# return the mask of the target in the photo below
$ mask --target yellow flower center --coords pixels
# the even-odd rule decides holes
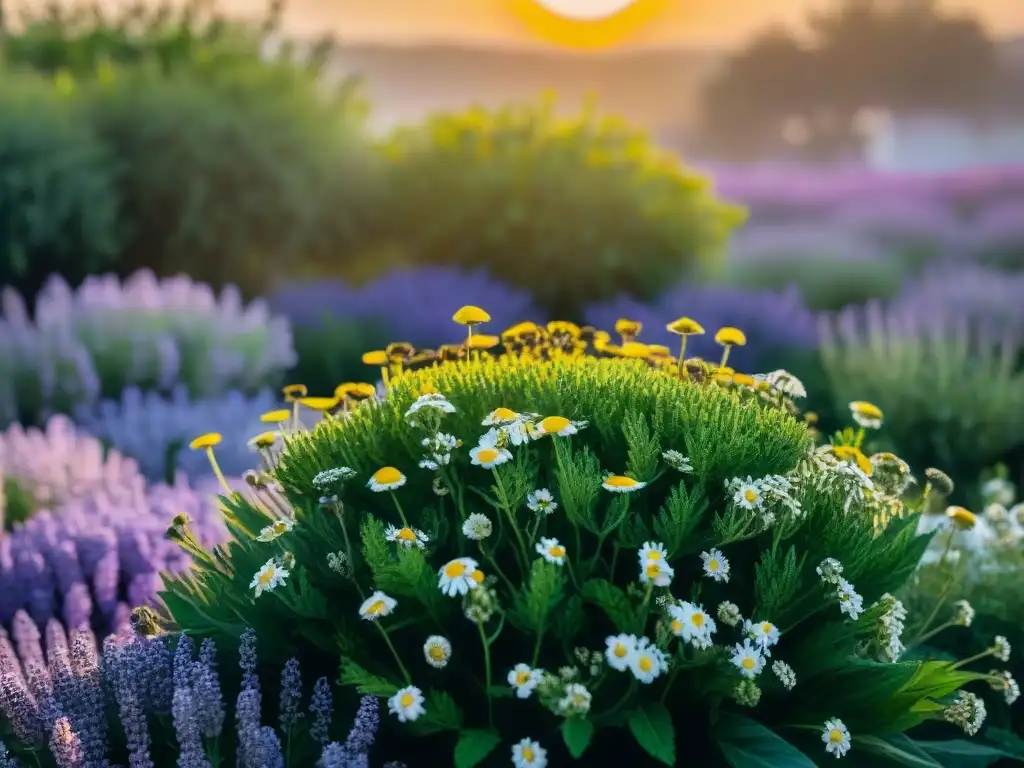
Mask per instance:
[[[763,622],[761,626],[763,633],[769,633],[773,629],[773,625],[767,622]]]
[[[843,740],[843,733],[838,729],[831,729],[829,733],[829,739],[831,743],[841,743]]]
[[[615,646],[613,652],[614,656],[621,659],[626,657],[628,652],[626,647],[620,643]]]
[[[406,693],[401,696],[400,701],[401,706],[405,708],[411,707],[413,703],[414,699],[413,695],[409,693]]]
[[[550,416],[545,418],[540,422],[539,426],[544,433],[558,433],[570,426],[570,420],[564,417],[558,416]]]
[[[705,618],[702,613],[697,612],[693,614],[691,620],[694,626],[698,627],[702,627],[704,624]]]
[[[475,570],[470,576],[471,579],[478,584],[482,584],[485,580],[485,576],[483,572],[479,570]]]
[[[745,657],[742,661],[742,665],[744,669],[749,670],[753,670],[755,667],[755,662],[754,658],[750,657]]]
[[[530,679],[531,675],[530,671],[523,670],[516,673],[516,683],[521,686],[526,684]]]
[[[435,645],[430,647],[428,654],[432,660],[436,661],[440,661],[444,660],[445,656],[445,651],[440,645]]]
[[[755,489],[749,488],[744,491],[744,496],[745,500],[749,503],[755,503],[758,499],[758,495]]]
[[[381,600],[377,600],[368,607],[366,611],[367,615],[376,615],[382,613],[385,609],[385,603]]]
[[[272,567],[268,567],[259,577],[259,584],[263,586],[268,585],[272,581],[276,574],[276,568]]]
[[[651,562],[647,565],[646,569],[646,573],[647,577],[652,579],[658,576],[661,572],[660,566],[656,563]]]
[[[708,569],[711,571],[718,571],[720,567],[718,559],[710,559],[708,562]]]
[[[605,480],[605,483],[610,486],[624,488],[630,488],[635,486],[639,483],[635,479],[624,476],[612,475]]]
[[[494,410],[491,415],[493,420],[511,420],[517,418],[518,414],[510,409],[502,407]]]
[[[455,579],[463,576],[467,569],[463,563],[457,561],[453,561],[446,566],[444,573],[450,579]]]
[[[499,457],[499,450],[492,448],[484,448],[479,451],[477,455],[478,460],[483,463],[491,463]]]
[[[866,418],[879,420],[883,418],[883,413],[879,407],[869,402],[863,401],[856,401],[850,404],[851,410],[860,415]]]
[[[272,528],[273,532],[279,535],[288,532],[288,525],[284,520],[280,520],[273,523]]]
[[[565,548],[559,545],[557,545],[548,549],[549,555],[556,558],[560,558],[564,556],[566,552]]]
[[[643,672],[649,672],[653,667],[653,661],[649,656],[644,656],[639,659],[638,664],[639,669]]]
[[[681,631],[683,626],[682,622],[677,619],[673,619],[670,626],[672,632],[677,633]]]
[[[535,757],[534,750],[528,746],[523,748],[522,753],[522,758],[528,762],[533,762]]]
[[[413,542],[417,540],[417,537],[414,531],[411,528],[405,527],[398,531],[396,538],[404,541]]]
[[[647,557],[648,560],[660,560],[662,556],[661,552],[656,550],[651,550],[653,551],[648,552]]]
[[[402,476],[400,471],[396,468],[390,467],[384,467],[376,471],[373,476],[373,480],[378,484],[384,485],[388,485],[396,483],[400,481]]]

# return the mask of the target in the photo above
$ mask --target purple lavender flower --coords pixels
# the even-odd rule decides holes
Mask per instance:
[[[379,702],[377,698],[372,696],[363,696],[360,701],[360,705],[345,744],[346,748],[353,754],[367,753],[376,738],[380,723]]]
[[[136,640],[120,642],[112,636],[105,641],[103,650],[104,674],[112,690],[119,712],[119,717],[126,739],[126,745],[129,752],[129,768],[154,768],[150,751],[151,743],[146,718],[144,691],[137,689],[137,677],[140,672],[139,655],[134,647]]]
[[[322,323],[325,317],[380,326],[386,338],[410,342],[416,346],[434,348],[444,343],[461,341],[460,331],[451,320],[453,312],[472,297],[473,303],[485,307],[492,318],[485,332],[497,333],[524,319],[541,320],[528,293],[505,286],[482,272],[468,273],[446,268],[397,269],[357,289],[337,282],[296,283],[280,290],[269,302],[273,308],[289,317],[293,324],[314,327]],[[402,313],[392,312],[392,307],[402,307]]]
[[[193,664],[194,642],[190,636],[181,633],[178,637],[173,660],[173,683],[176,689],[190,687],[190,675]]]
[[[75,419],[82,429],[135,460],[147,478],[154,481],[165,480],[173,467],[193,481],[211,476],[210,464],[204,454],[188,450],[188,444],[195,436],[205,433],[214,425],[225,437],[217,452],[218,461],[225,474],[239,476],[260,462],[247,442],[256,434],[266,429],[259,419],[261,414],[280,407],[280,398],[267,388],[252,396],[235,391],[204,399],[191,399],[186,388],[180,384],[166,397],[156,392],[144,392],[136,387],[127,388],[117,400],[104,400],[95,406],[76,409]]]
[[[303,715],[298,711],[302,695],[302,683],[299,663],[297,659],[291,658],[286,663],[282,671],[280,690],[279,713],[279,720],[281,731],[287,735],[296,726]]]
[[[70,721],[67,717],[61,716],[56,719],[51,730],[50,749],[58,768],[79,768],[83,765],[84,751],[77,735],[72,729]]]
[[[206,638],[200,648],[199,660],[193,664],[191,683],[196,704],[198,725],[204,739],[216,739],[220,737],[225,717],[224,703],[216,666],[216,648],[213,640]]]
[[[315,684],[309,710],[314,719],[310,729],[311,737],[322,745],[326,745],[329,741],[329,734],[331,721],[333,714],[333,701],[331,687],[326,677],[320,677]]]
[[[332,742],[324,747],[319,763],[317,768],[368,768],[369,764],[368,756],[364,754],[353,754],[343,745],[336,742]]]
[[[175,688],[173,696],[172,712],[174,725],[179,747],[178,768],[210,768],[210,764],[204,752],[201,734],[197,718],[197,709],[191,689],[186,685]]]
[[[19,768],[19,764],[16,759],[10,754],[6,745],[2,742],[0,742],[0,768]]]
[[[768,292],[718,286],[698,287],[684,286],[665,293],[650,306],[624,297],[589,309],[585,318],[587,323],[610,331],[618,318],[627,318],[642,322],[644,326],[639,340],[651,344],[664,344],[677,353],[678,339],[664,328],[667,321],[683,315],[691,317],[706,327],[706,335],[689,337],[686,353],[688,357],[697,356],[713,361],[721,355],[721,349],[713,340],[714,331],[723,326],[734,326],[743,330],[748,338],[747,346],[732,349],[730,360],[737,370],[758,372],[773,364],[777,352],[814,350],[816,343],[816,319],[813,313],[804,305],[796,291]]]

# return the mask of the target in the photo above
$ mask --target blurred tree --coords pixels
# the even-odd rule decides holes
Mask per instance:
[[[862,137],[858,114],[867,109],[975,112],[991,104],[1000,72],[996,46],[975,17],[944,12],[935,0],[841,0],[836,8],[810,15],[805,38],[775,28],[760,34],[733,57],[706,89],[702,142],[710,152],[744,158],[790,151],[806,156],[834,156],[858,150]]]

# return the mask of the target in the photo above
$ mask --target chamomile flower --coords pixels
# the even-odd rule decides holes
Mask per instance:
[[[731,661],[745,678],[752,679],[760,674],[765,664],[765,659],[760,649],[752,644],[749,638],[745,638],[742,645],[736,644],[732,654]]]
[[[559,713],[565,716],[578,716],[587,714],[591,708],[592,696],[590,692],[583,684],[577,683],[571,683],[565,686],[563,698],[558,701],[558,709]]]
[[[854,401],[849,404],[852,418],[860,427],[867,429],[879,429],[883,421],[883,413],[880,408],[873,404],[865,401]]]
[[[639,490],[645,487],[647,483],[639,481],[629,477],[620,475],[609,475],[603,481],[602,486],[604,489],[614,493],[631,493]]]
[[[702,649],[711,646],[711,636],[718,630],[715,620],[709,616],[702,606],[684,600],[681,604],[669,607],[669,614],[672,620],[670,624],[671,631],[685,642],[692,644],[696,647]]]
[[[536,546],[536,550],[546,561],[560,566],[564,565],[566,554],[566,548],[559,543],[557,538],[541,538],[539,542]]]
[[[425,713],[424,697],[420,689],[414,686],[407,686],[397,691],[393,696],[388,699],[389,713],[396,715],[400,722],[413,722]]]
[[[517,421],[520,417],[518,413],[507,408],[501,407],[490,412],[486,418],[481,422],[482,426],[495,426],[507,424]]]
[[[638,681],[647,684],[652,683],[665,669],[667,662],[665,655],[646,637],[641,637],[637,641],[633,650],[629,657],[629,667]]]
[[[438,571],[439,579],[438,584],[440,591],[450,597],[463,596],[480,585],[473,577],[478,568],[477,562],[471,558],[458,558],[450,561]]]
[[[638,551],[641,567],[649,561],[667,562],[667,551],[665,545],[660,542],[645,542]]]
[[[364,620],[375,621],[391,614],[397,605],[397,601],[383,592],[378,590],[369,596],[360,606],[359,613]]]
[[[537,742],[529,738],[525,738],[516,743],[512,748],[512,761],[515,768],[545,768],[548,764],[546,750]]]
[[[412,419],[419,412],[425,409],[434,410],[441,413],[456,413],[455,407],[441,393],[429,393],[419,396],[404,414],[407,420]]]
[[[780,634],[779,629],[773,624],[767,621],[753,622],[748,619],[744,622],[744,631],[754,642],[757,646],[766,656],[770,655],[769,650],[771,646],[777,644]]]
[[[471,513],[462,525],[462,533],[468,538],[475,541],[480,541],[489,537],[493,531],[493,526],[491,521],[486,515],[479,513]]]
[[[406,477],[396,468],[387,466],[379,469],[375,472],[367,483],[367,487],[376,492],[381,492],[394,490],[402,486],[406,483]]]
[[[260,569],[254,576],[250,584],[250,588],[255,589],[255,597],[259,598],[264,591],[272,591],[285,582],[290,573],[290,571],[282,567],[279,563],[276,558],[270,558]]]
[[[543,678],[543,670],[539,669],[534,669],[524,663],[519,663],[509,673],[507,677],[508,684],[514,688],[517,697],[521,699],[526,699],[530,697]]]
[[[512,458],[511,452],[504,448],[484,446],[478,445],[469,451],[472,464],[486,469],[490,469],[505,463]]]
[[[703,563],[704,573],[716,582],[729,582],[730,565],[728,561],[719,549],[714,548],[709,551],[703,552],[701,556]]]
[[[416,547],[422,550],[429,540],[426,534],[420,530],[408,527],[397,528],[393,525],[389,525],[385,532],[385,536],[388,541],[397,543],[406,548]]]
[[[636,648],[637,640],[636,635],[621,634],[607,637],[606,639],[605,659],[609,666],[618,671],[623,672],[629,667],[630,659]]]
[[[781,684],[788,690],[792,690],[796,684],[796,676],[794,671],[791,666],[784,662],[778,660],[773,662],[771,669]]]
[[[424,642],[423,651],[426,662],[431,666],[437,669],[442,669],[447,665],[452,653],[452,647],[448,639],[439,635],[432,635]]]
[[[529,493],[527,497],[527,508],[532,511],[538,513],[542,512],[547,515],[552,513],[557,509],[558,505],[554,500],[553,494],[546,488],[540,488]]]
[[[651,584],[657,587],[666,587],[670,585],[674,575],[674,569],[665,562],[656,560],[648,560],[641,564],[640,573],[640,582],[646,584]]]
[[[668,450],[663,453],[662,456],[666,463],[673,469],[682,473],[689,473],[693,471],[692,461],[677,450]]]
[[[733,504],[747,510],[760,510],[763,505],[763,497],[760,486],[749,477],[744,481],[735,482],[736,489],[733,496]]]
[[[570,436],[576,434],[579,430],[579,424],[561,416],[550,416],[540,420],[534,427],[533,434],[536,438],[545,435]]]
[[[825,745],[826,752],[834,755],[838,758],[844,757],[851,747],[851,738],[848,730],[844,723],[840,719],[834,718],[824,722],[822,734],[822,740]]]
[[[257,541],[264,542],[268,542],[273,541],[294,529],[295,522],[288,518],[282,518],[277,520],[269,526],[264,527],[256,538]]]

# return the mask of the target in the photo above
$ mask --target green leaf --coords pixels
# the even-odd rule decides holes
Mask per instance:
[[[670,766],[675,765],[675,755],[674,728],[671,716],[665,706],[657,702],[646,702],[630,715],[628,722],[629,728],[637,742],[646,752],[659,761]]]
[[[392,696],[399,690],[398,686],[393,684],[381,677],[372,674],[359,665],[350,658],[342,656],[340,660],[341,668],[339,680],[339,685],[356,687],[359,693],[383,698]]]
[[[578,759],[583,755],[590,743],[594,733],[594,726],[587,718],[573,717],[564,722],[561,729],[565,744],[572,757]]]
[[[534,632],[540,631],[541,625],[544,624],[549,614],[561,597],[565,579],[560,567],[537,558],[532,564],[528,588],[521,603],[521,614],[529,629]]]
[[[425,712],[418,720],[411,724],[416,733],[423,736],[430,735],[446,731],[457,731],[462,728],[463,720],[463,714],[453,698],[445,692],[430,689],[425,698]]]
[[[866,752],[878,755],[894,763],[912,768],[942,768],[942,764],[937,762],[925,752],[909,738],[902,734],[895,734],[882,737],[867,735],[856,737],[856,747]]]
[[[1006,759],[1024,762],[1024,755],[1016,755],[992,745],[981,742],[958,739],[939,741],[915,741],[916,747],[933,758],[945,768],[986,768],[999,760]]]
[[[581,591],[585,601],[590,602],[600,607],[610,620],[620,632],[629,632],[634,630],[636,612],[625,592],[608,581],[601,579],[591,579],[584,583]]]
[[[815,763],[803,753],[770,729],[749,718],[728,713],[721,713],[713,732],[713,736],[728,764],[734,768],[814,768]]]
[[[611,533],[621,526],[628,513],[629,507],[629,499],[628,494],[622,494],[613,496],[601,526],[600,531],[600,535],[607,535]]]
[[[474,768],[481,762],[497,747],[501,740],[500,734],[491,729],[482,730],[475,729],[462,731],[455,749],[454,760],[456,768]]]

